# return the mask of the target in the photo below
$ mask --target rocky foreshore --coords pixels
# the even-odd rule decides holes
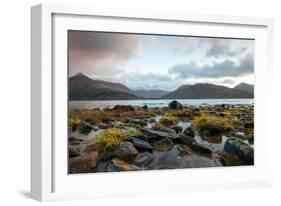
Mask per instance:
[[[123,105],[117,105],[112,108],[100,109],[96,108],[92,109],[70,109],[69,114],[69,146],[68,150],[69,162],[69,173],[81,173],[104,172],[127,171],[184,168],[193,168],[227,166],[254,165],[254,150],[253,146],[254,140],[254,105],[232,105],[224,104],[218,105],[184,106],[176,101],[171,101],[167,107],[157,108],[150,108],[146,105],[138,107]]]

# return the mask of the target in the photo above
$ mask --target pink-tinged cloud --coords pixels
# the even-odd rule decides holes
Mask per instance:
[[[69,58],[69,75],[71,76],[79,72],[84,73],[90,76],[97,75],[114,75],[120,73],[121,69],[117,67],[130,60],[129,59],[137,56],[139,52],[138,41],[138,37],[135,35],[111,33],[100,32],[82,31],[69,31],[68,34]]]

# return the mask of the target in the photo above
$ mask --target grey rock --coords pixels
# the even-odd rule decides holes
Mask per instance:
[[[179,110],[183,108],[182,104],[177,101],[172,101],[171,103],[170,101],[168,108],[172,110]]]
[[[236,156],[246,165],[253,165],[254,163],[254,151],[252,147],[241,141],[235,138],[229,138],[226,142],[224,146],[224,151]]]
[[[206,147],[195,142],[194,141],[191,145],[190,144],[191,148],[193,151],[208,155],[211,155],[212,153],[212,151]]]
[[[195,142],[194,138],[191,137],[186,135],[180,135],[179,139],[178,140],[179,143],[181,144],[190,145],[194,142]]]
[[[114,153],[110,151],[104,151],[101,155],[101,160],[103,161],[107,161],[113,158],[114,157]]]
[[[119,147],[118,147],[114,153],[116,157],[118,157],[123,160],[130,162],[137,156],[138,152],[137,150],[131,142],[129,142],[125,141],[127,142],[122,142]]]
[[[80,148],[76,146],[69,146],[68,153],[69,157],[76,157],[80,155]]]
[[[111,167],[108,167],[107,170],[110,171],[133,171],[140,170],[140,168],[138,166],[130,164],[122,160],[118,159],[112,159],[112,163]]]
[[[82,121],[81,121],[77,128],[78,130],[81,134],[85,134],[86,135],[90,133],[93,128],[89,123]]]
[[[176,133],[181,133],[183,128],[180,126],[174,125],[176,126],[172,126],[169,128],[173,129]]]
[[[146,126],[147,126],[147,122],[143,120],[137,119],[133,119],[129,120],[129,123],[132,123],[143,127]]]
[[[192,126],[191,125],[187,127],[183,132],[184,134],[190,136],[190,137],[194,137],[195,134],[194,133]]]
[[[208,167],[212,167],[216,166],[216,163],[212,160],[208,158],[199,156],[197,155],[187,155],[182,152],[178,145],[174,145],[172,149],[166,152],[156,152],[158,151],[153,152],[153,159],[146,167],[146,168],[151,169],[168,169],[189,168],[195,168]]]
[[[146,153],[142,153],[138,154],[138,155],[134,161],[134,164],[140,167],[144,167],[145,166],[152,161],[153,157],[151,156],[153,155],[148,152],[144,152]]]
[[[160,140],[164,138],[169,138],[173,140],[175,140],[179,138],[179,135],[175,133],[168,133],[163,131],[149,130],[143,130],[144,134],[144,135],[148,141],[153,141],[157,140],[156,141]]]
[[[153,147],[154,145],[154,149],[161,152],[170,150],[173,146],[174,145],[172,140],[168,138],[163,138],[165,139],[160,140],[155,143],[154,143]]]
[[[134,137],[132,137],[127,140],[131,141],[134,145],[135,146],[139,148],[146,149],[151,149],[153,148],[151,144],[148,142],[142,139]]]

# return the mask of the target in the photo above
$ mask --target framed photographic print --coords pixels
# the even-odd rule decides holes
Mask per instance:
[[[265,18],[218,16],[177,13],[154,13],[143,11],[131,11],[44,4],[32,8],[32,135],[32,173],[31,192],[33,198],[42,201],[157,193],[199,191],[204,190],[267,186],[272,186],[272,144],[273,138],[268,131],[267,110],[271,105],[270,94],[272,71],[272,20]]]

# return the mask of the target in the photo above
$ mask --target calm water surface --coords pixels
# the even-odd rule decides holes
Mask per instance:
[[[72,108],[84,109],[101,108],[111,108],[115,106],[116,105],[123,105],[142,106],[146,105],[149,107],[167,107],[170,102],[174,100],[175,99],[171,100],[119,100],[91,101],[70,101],[69,103],[69,107]],[[185,106],[192,106],[209,105],[228,104],[237,105],[241,104],[246,105],[251,105],[254,103],[254,99],[179,99],[178,102]]]

